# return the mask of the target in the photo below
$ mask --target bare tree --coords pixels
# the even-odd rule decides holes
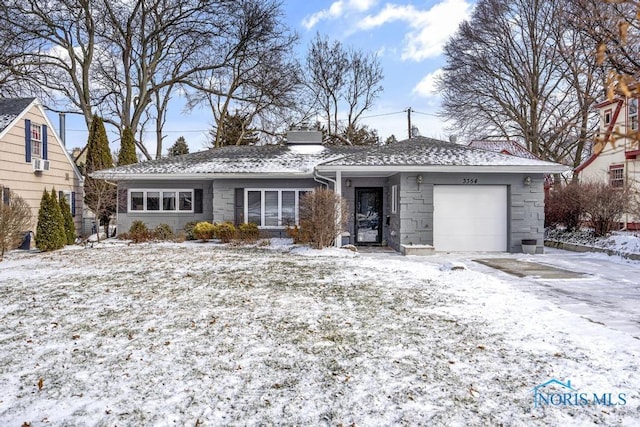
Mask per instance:
[[[226,53],[227,60],[224,66],[198,73],[197,77],[186,83],[197,91],[189,93],[190,107],[205,104],[211,109],[215,121],[212,142],[215,147],[223,145],[224,135],[228,133],[225,128],[228,116],[242,117],[248,129],[255,120],[262,121],[261,132],[273,135],[281,127],[288,110],[296,107],[296,92],[300,79],[299,66],[293,55],[293,49],[298,39],[283,23],[284,19],[279,1],[243,0],[235,3],[234,11],[230,12],[224,36],[219,47]],[[277,120],[269,120],[274,116]]]
[[[569,0],[480,0],[474,10],[471,20],[463,23],[456,34],[445,46],[447,63],[439,83],[443,99],[442,116],[453,120],[453,127],[474,138],[495,137],[519,140],[535,154],[545,159],[577,165],[581,163],[586,146],[596,130],[591,107],[599,89],[598,69],[580,32],[566,25],[567,16],[562,10],[573,10]]]
[[[380,85],[384,75],[379,60],[375,54],[353,49],[347,49],[338,41],[331,42],[327,37],[322,37],[318,33],[310,45],[306,60],[307,70],[307,80],[306,84],[311,94],[311,102],[319,106],[327,123],[326,128],[329,137],[350,144],[355,136],[362,133],[364,129],[359,126],[359,120],[364,112],[370,109],[384,88]],[[341,127],[339,118],[342,111],[346,116],[346,121]]]
[[[61,96],[66,101],[60,111],[83,114],[88,128],[90,124],[93,106],[100,102],[94,98],[92,83],[92,67],[96,45],[96,24],[94,17],[100,11],[100,2],[88,0],[53,0],[44,2],[36,0],[5,0],[0,10],[0,19],[4,24],[0,34],[4,40],[9,40],[12,46],[19,46],[21,54],[12,56],[6,67],[14,79],[21,83],[21,95],[34,95],[53,105]]]

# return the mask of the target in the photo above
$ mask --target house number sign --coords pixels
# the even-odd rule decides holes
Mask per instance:
[[[478,179],[476,178],[463,178],[462,181],[463,184],[476,184],[478,183]]]

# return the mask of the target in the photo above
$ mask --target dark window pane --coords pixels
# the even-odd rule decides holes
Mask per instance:
[[[192,194],[189,190],[189,192],[179,192],[179,210],[184,211],[191,211],[192,209]]]
[[[144,205],[143,192],[131,192],[131,210],[138,211],[144,210]]]
[[[278,226],[278,191],[265,191],[265,226]]]
[[[279,225],[288,226],[292,226],[296,224],[295,219],[296,219],[295,200],[296,191],[282,191],[282,223]]]
[[[158,192],[147,192],[147,210],[150,211],[155,211],[159,210],[160,206],[160,193]]]
[[[171,211],[176,209],[176,205],[175,203],[176,199],[175,192],[163,192],[163,210],[167,210]]]
[[[261,191],[248,191],[247,199],[248,213],[247,221],[250,223],[254,223],[260,226],[262,225],[261,220]]]

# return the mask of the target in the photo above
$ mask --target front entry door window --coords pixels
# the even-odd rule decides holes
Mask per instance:
[[[355,226],[356,230],[356,240],[358,244],[378,244],[382,242],[382,188],[356,188],[356,222]]]

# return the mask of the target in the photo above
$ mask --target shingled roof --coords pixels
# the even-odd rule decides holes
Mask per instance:
[[[256,146],[229,146],[180,156],[170,157],[95,172],[92,176],[116,181],[127,179],[150,179],[215,177],[222,178],[226,177],[311,176],[316,169],[321,171],[344,170],[355,168],[371,170],[382,169],[389,171],[400,171],[404,168],[419,168],[470,167],[491,167],[513,171],[553,172],[564,171],[567,167],[554,163],[539,160],[522,158],[424,137],[418,137],[394,144],[382,146],[329,146],[325,145],[299,146],[276,145]]]
[[[320,163],[364,150],[369,147],[333,146],[310,146],[263,145],[265,146],[230,146],[179,156],[169,157],[96,172],[92,176],[115,180],[133,177],[174,176],[187,177],[192,176],[196,177],[205,175],[224,176],[247,175],[255,174],[264,175],[312,175],[315,167]]]
[[[534,159],[528,159],[443,141],[424,137],[416,137],[409,140],[405,140],[398,143],[375,148],[369,151],[364,151],[323,163],[321,168],[359,166],[392,166],[396,167],[409,166],[523,166],[558,167],[558,164]]]
[[[475,140],[468,144],[471,147],[478,148],[501,153],[508,154],[519,157],[533,159],[540,159],[538,157],[521,145],[514,141],[508,140]]]
[[[36,99],[34,98],[0,98],[0,134]]]

